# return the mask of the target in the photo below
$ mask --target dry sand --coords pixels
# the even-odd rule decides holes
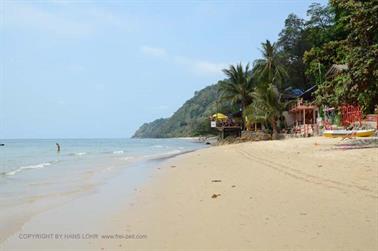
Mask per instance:
[[[67,215],[76,215],[78,210],[71,206],[39,216],[34,222],[34,228],[26,227],[23,231],[51,232],[64,226],[67,232],[80,229],[88,231],[119,235],[128,239],[104,239],[80,241],[65,241],[23,242],[22,247],[37,250],[80,250],[84,249],[93,250],[328,250],[378,250],[378,148],[347,150],[334,149],[334,145],[341,139],[307,138],[276,141],[255,142],[209,148],[186,154],[166,161],[163,165],[155,167],[150,181],[138,188],[131,197],[116,205],[108,204],[113,210],[111,214],[96,211],[86,222],[85,212],[75,219],[74,227],[68,227]],[[5,250],[16,250],[20,241],[15,237],[4,245]],[[96,221],[101,222],[101,229],[97,226],[85,223]],[[76,206],[83,206],[84,202],[76,201]],[[106,202],[94,201],[91,205]]]
[[[195,152],[170,160],[156,170],[154,180],[139,191],[134,200],[109,221],[109,231],[133,234],[146,234],[148,239],[137,239],[102,241],[99,246],[104,249],[153,250],[378,250],[378,149],[336,150],[332,148],[340,139],[309,138],[278,141],[257,142],[215,147]]]

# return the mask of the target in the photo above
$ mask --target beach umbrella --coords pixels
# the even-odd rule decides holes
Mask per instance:
[[[228,119],[228,116],[225,115],[221,113],[215,113],[217,114],[213,114],[212,117],[214,119],[220,121],[224,121]]]

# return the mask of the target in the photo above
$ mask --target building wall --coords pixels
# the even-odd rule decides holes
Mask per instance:
[[[287,125],[289,127],[293,126],[295,122],[295,119],[292,113],[287,112],[289,111],[284,111],[283,114],[284,117]]]

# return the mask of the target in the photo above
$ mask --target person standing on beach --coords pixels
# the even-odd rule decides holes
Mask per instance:
[[[56,144],[57,148],[57,151],[59,154],[60,150],[60,146],[57,142]]]

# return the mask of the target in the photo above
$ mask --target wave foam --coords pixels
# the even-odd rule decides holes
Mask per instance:
[[[120,151],[114,151],[111,153],[116,154],[122,154],[125,152],[122,150],[118,150]]]
[[[74,155],[78,156],[82,156],[88,154],[85,152],[77,152],[79,153],[74,153]]]
[[[6,172],[5,175],[10,176],[12,176],[24,170],[31,169],[40,169],[51,165],[51,163],[47,162],[43,163],[42,163],[35,165],[22,166],[17,169],[16,169],[12,171]]]
[[[150,159],[157,159],[166,158],[177,155],[182,153],[182,151],[178,150],[173,150],[171,151],[160,153],[148,155],[144,155],[143,157]]]

